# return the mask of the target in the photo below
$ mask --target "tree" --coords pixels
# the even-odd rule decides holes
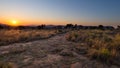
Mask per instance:
[[[40,25],[36,27],[39,29],[44,29],[45,27],[45,25]]]
[[[103,25],[99,25],[98,28],[98,29],[102,29],[103,31],[104,27]]]
[[[120,26],[118,24],[117,29],[120,29]]]
[[[64,27],[67,28],[73,28],[73,24],[68,24]]]
[[[1,24],[0,27],[0,29],[3,29],[4,28]]]

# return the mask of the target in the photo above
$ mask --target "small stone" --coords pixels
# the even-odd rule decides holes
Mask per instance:
[[[57,53],[62,51],[62,48],[54,48],[50,51],[53,53]]]
[[[65,56],[69,56],[73,57],[74,56],[72,52],[73,51],[67,50],[69,49],[65,49],[61,51],[60,54],[60,55]]]
[[[72,64],[70,68],[82,68],[82,64],[79,62]]]
[[[86,54],[87,52],[87,48],[85,47],[76,47],[76,50],[78,54]]]
[[[9,51],[4,51],[0,53],[2,54],[0,55],[7,54],[9,53]]]
[[[120,68],[118,67],[114,65],[113,65],[109,68]]]

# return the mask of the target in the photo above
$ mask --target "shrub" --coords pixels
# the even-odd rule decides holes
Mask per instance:
[[[120,49],[120,34],[116,34],[114,39],[113,40],[113,45],[117,46],[115,47],[118,48]]]
[[[36,39],[47,38],[51,36],[51,35],[58,34],[54,32],[57,30],[31,30],[33,29],[29,30],[31,29],[27,30],[16,30],[12,29],[10,30],[1,30],[0,33],[0,45],[11,44],[9,43],[19,42],[23,41],[23,42],[32,40]]]
[[[104,61],[108,61],[111,55],[110,51],[108,49],[104,48],[103,48],[99,50],[98,55],[100,59]]]
[[[8,62],[0,62],[0,68],[14,68],[14,65],[12,63]]]
[[[120,34],[118,32],[114,33],[114,31],[106,30],[102,31],[104,30],[80,30],[78,31],[74,31],[70,33],[68,34],[70,35],[68,35],[70,39],[68,40],[71,41],[72,41],[72,38],[74,38],[74,41],[78,41],[76,42],[80,44],[83,43],[87,44],[84,46],[88,48],[88,52],[87,53],[88,57],[101,61],[109,63],[108,62],[110,63],[111,59],[113,61],[117,59],[117,63],[120,63],[120,58],[119,60],[120,54]],[[77,34],[77,38],[76,36]]]
[[[109,50],[105,48],[103,48],[99,50],[95,49],[91,49],[89,50],[87,56],[88,54],[88,57],[92,58],[90,59],[95,59],[101,61],[108,62],[110,59],[111,54]]]

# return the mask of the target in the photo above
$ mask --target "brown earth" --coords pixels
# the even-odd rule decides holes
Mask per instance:
[[[71,42],[67,41],[65,38],[65,34],[60,34],[58,35],[48,39],[40,40],[31,42],[23,43],[16,43],[11,45],[3,46],[0,47],[0,61],[3,62],[9,62],[13,64],[14,66],[14,68],[120,68],[114,65],[111,65],[109,66],[105,64],[103,64],[94,60],[91,60],[81,54],[86,53],[83,51],[86,51],[85,48],[80,50],[81,52],[76,51],[75,46],[78,44]]]

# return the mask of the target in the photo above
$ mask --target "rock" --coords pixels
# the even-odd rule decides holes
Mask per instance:
[[[109,67],[105,64],[100,63],[96,61],[90,60],[85,60],[87,61],[83,62],[83,68],[111,68]]]
[[[93,62],[86,61],[88,62],[86,64],[85,62],[83,68],[95,68],[93,66]]]
[[[114,59],[112,62],[112,64],[119,66],[120,66],[120,65],[119,61],[120,63],[119,59],[118,57],[118,59]]]
[[[82,68],[82,63],[78,62],[73,64],[72,64],[70,68]]]
[[[63,58],[59,55],[56,55],[48,54],[47,58],[46,56],[45,62],[54,63],[54,62],[58,62]]]
[[[92,68],[109,68],[109,67],[105,65],[95,61],[95,62],[92,63],[94,64],[90,65],[94,67]],[[93,62],[88,62],[91,63]]]
[[[27,65],[31,63],[32,63],[33,59],[33,57],[29,56],[24,56],[23,62],[22,60],[23,65]]]
[[[60,64],[59,63],[62,59],[62,57],[60,55],[48,54],[47,57],[42,58],[41,60],[37,59],[36,58],[33,62],[33,64],[31,68],[59,68],[56,66]],[[29,66],[28,68],[30,68]],[[34,65],[34,66],[33,67],[33,65]]]
[[[64,49],[60,48],[54,48],[50,51],[53,53],[58,53],[62,51]]]
[[[109,68],[120,68],[118,67],[114,65],[113,65]]]
[[[79,54],[86,54],[88,49],[86,48],[88,47],[76,47],[76,52]]]
[[[8,54],[10,52],[8,51],[4,51],[0,53],[0,55]]]
[[[68,56],[73,57],[74,56],[72,51],[68,50],[69,49],[65,49],[61,51],[60,54],[60,55],[64,56]]]
[[[26,58],[26,60],[25,58],[23,62],[26,63],[27,63],[31,60],[33,59],[31,58]]]

